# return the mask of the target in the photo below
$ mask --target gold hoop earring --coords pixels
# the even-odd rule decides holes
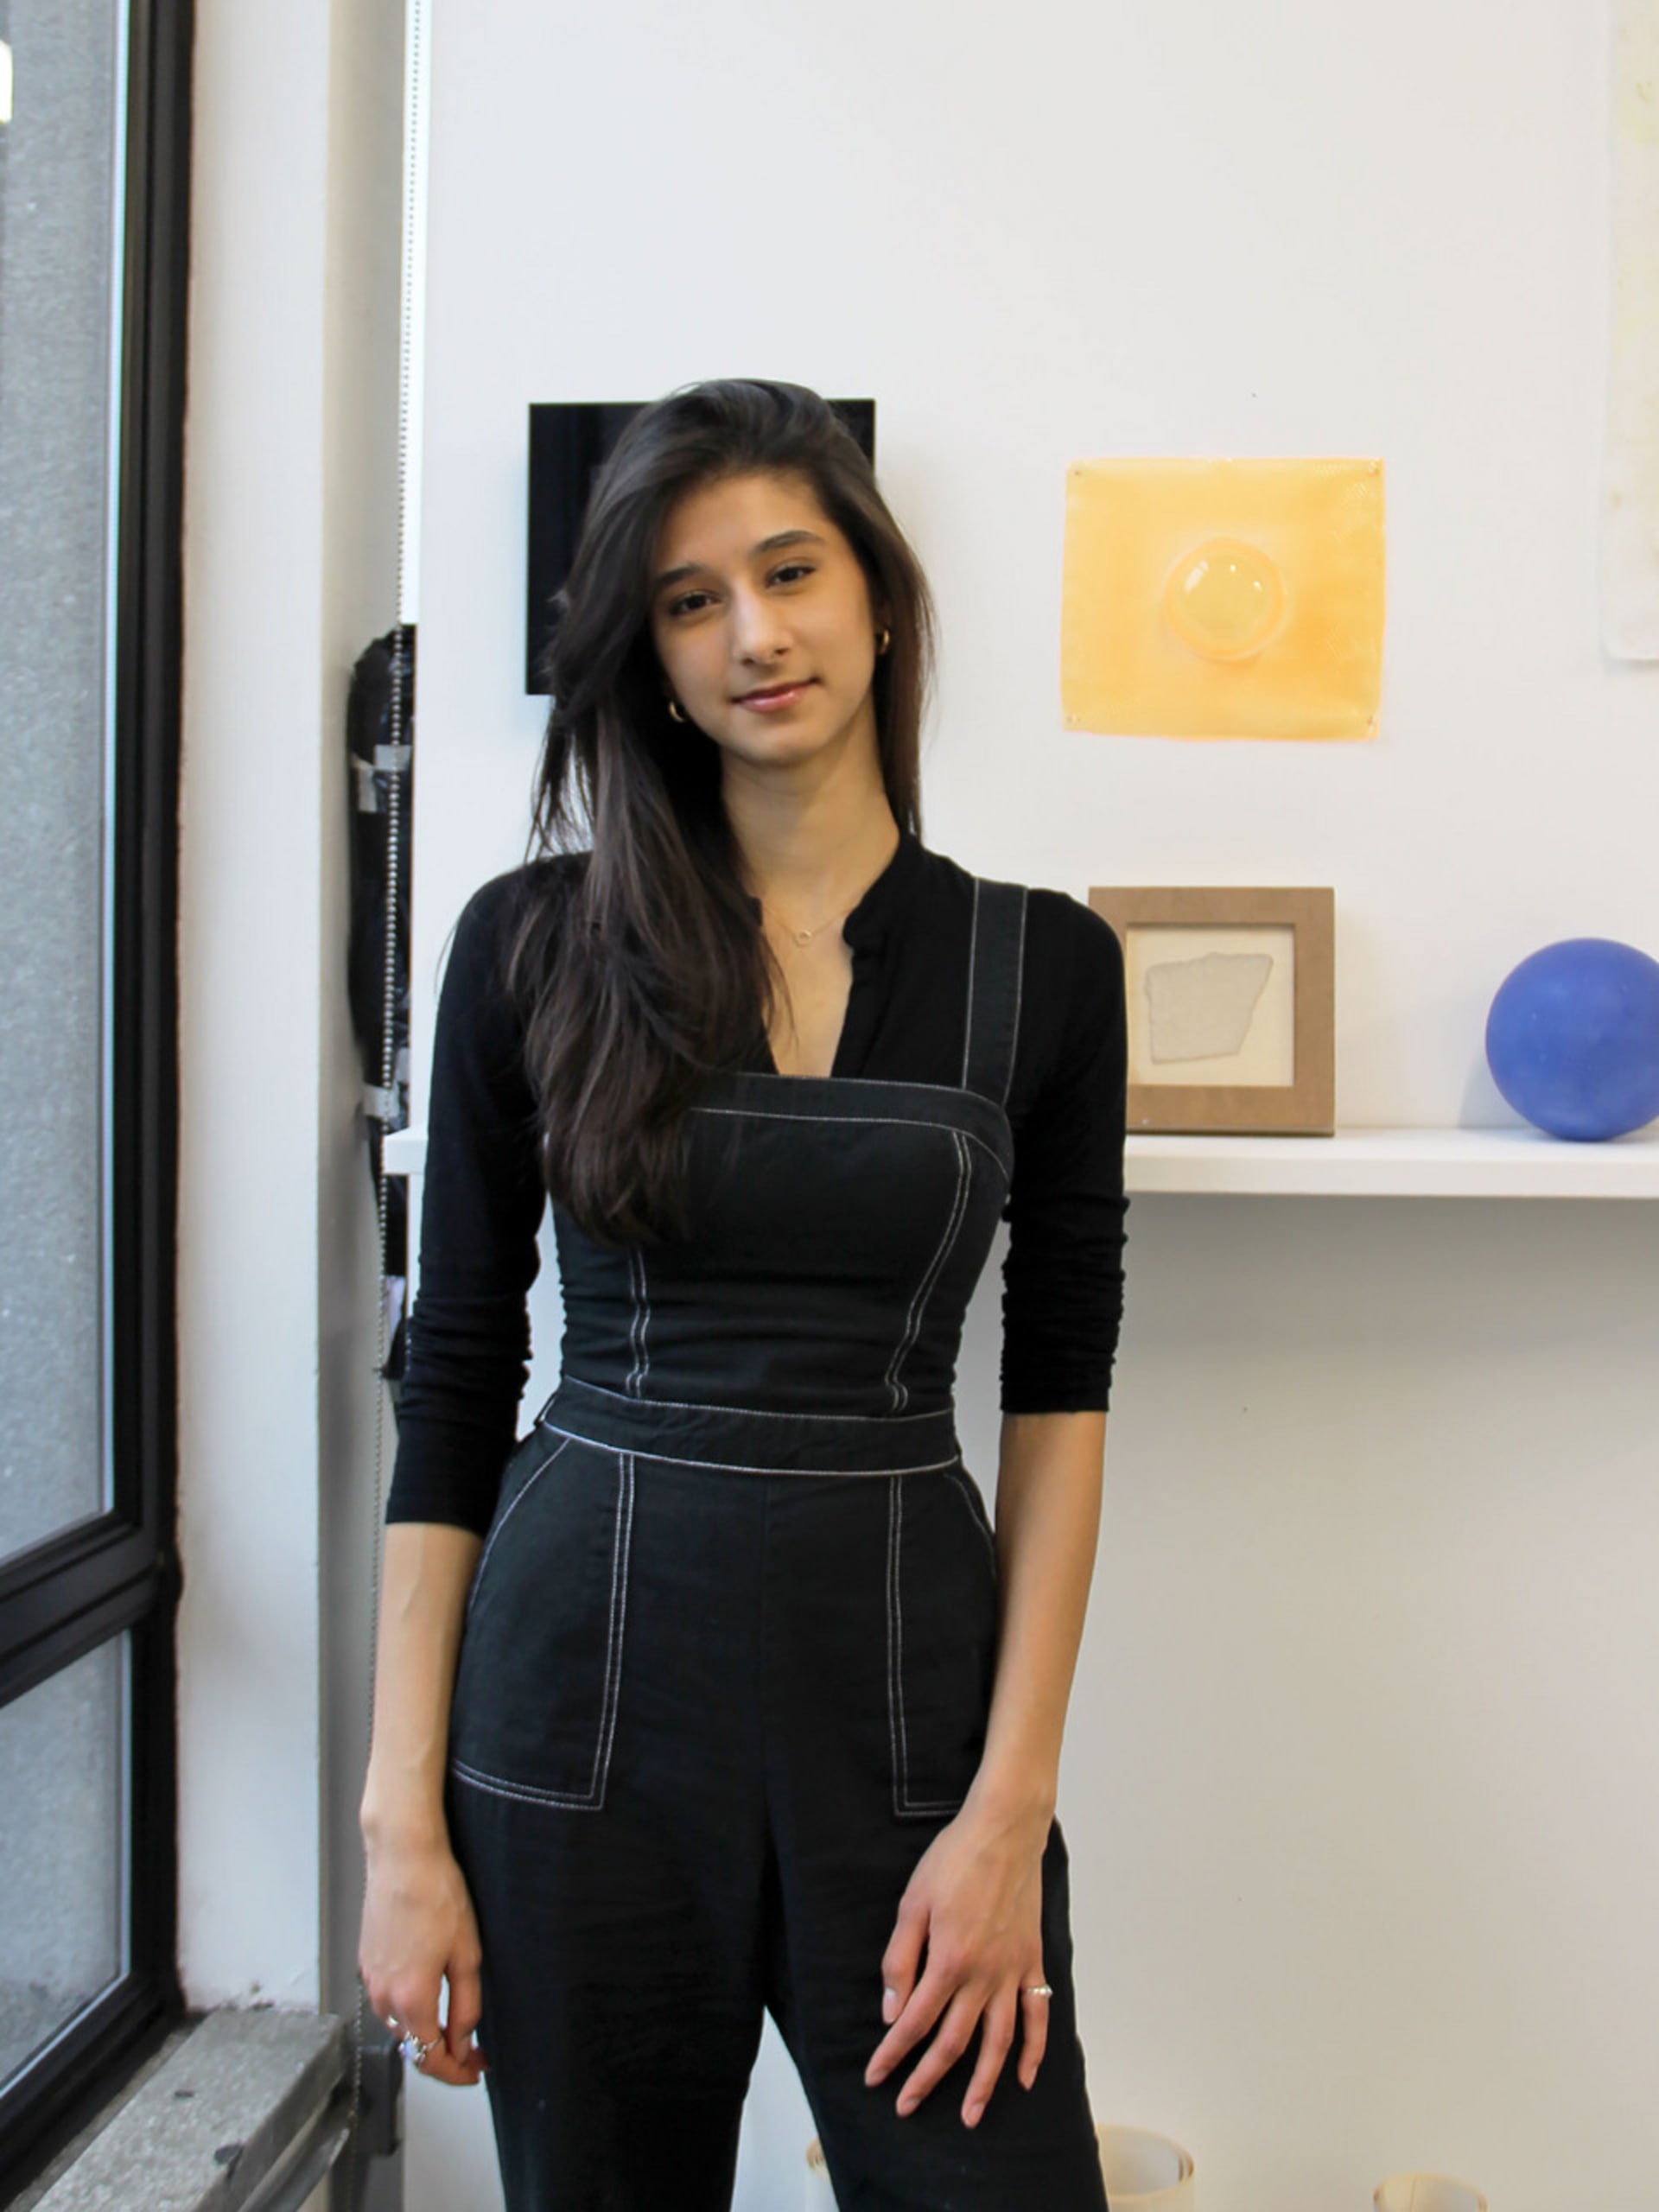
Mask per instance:
[[[677,700],[671,695],[667,700],[668,712],[672,719],[682,724],[687,722],[688,718],[681,709]]]
[[[879,635],[875,648],[877,658],[887,652],[891,642],[891,630],[884,626]]]

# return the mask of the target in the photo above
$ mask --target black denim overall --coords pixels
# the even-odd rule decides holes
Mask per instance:
[[[727,2212],[747,2077],[768,2008],[798,2065],[843,2212],[1105,2212],[1073,2005],[1065,1845],[1055,1823],[1043,1859],[1043,1967],[1053,1990],[1046,2056],[1029,2093],[1015,2079],[1019,2038],[976,2129],[959,2117],[978,2040],[910,2116],[893,2103],[926,2042],[877,2088],[861,2078],[883,2029],[880,1964],[906,1880],[970,1787],[983,1744],[995,1662],[998,1564],[982,1497],[960,1457],[950,1395],[964,1312],[1007,1198],[1014,1150],[1006,1104],[1018,1030],[1026,894],[1021,886],[976,882],[961,1085],[740,1072],[716,1080],[691,1116],[692,1234],[669,1245],[606,1252],[556,1215],[566,1317],[562,1382],[511,1459],[472,1588],[454,1694],[448,1799],[452,1840],[478,1914],[485,1961],[481,2045],[509,2212]]]

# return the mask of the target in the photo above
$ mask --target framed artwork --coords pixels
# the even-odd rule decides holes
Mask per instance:
[[[593,480],[626,424],[645,403],[532,403],[529,408],[529,477],[525,691],[532,695],[548,692],[543,659],[554,630],[553,601],[566,581]],[[845,399],[829,402],[873,463],[874,458],[875,404],[874,399]]]
[[[1334,895],[1329,888],[1281,888],[1095,887],[1088,902],[1115,929],[1124,954],[1128,1055],[1127,1126],[1130,1132],[1331,1135],[1334,1130]]]

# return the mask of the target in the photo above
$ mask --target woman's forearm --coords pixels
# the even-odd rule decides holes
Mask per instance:
[[[1097,1412],[1006,1415],[1002,1422],[996,1503],[996,1530],[1001,1592],[997,1664],[986,1744],[971,1796],[980,1808],[1047,1825],[1056,1797],[1062,1735],[1094,1566],[1099,1523],[1106,1414]]]
[[[482,1541],[469,1529],[444,1524],[409,1522],[391,1523],[385,1533],[372,1745],[360,1815],[363,1832],[369,1842],[429,1839],[443,1833],[442,1798],[451,1702],[466,1599]]]

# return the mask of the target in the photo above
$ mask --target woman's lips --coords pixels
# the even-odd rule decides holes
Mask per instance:
[[[750,694],[738,699],[736,703],[760,712],[769,712],[779,710],[793,704],[803,696],[811,679],[777,690]]]

